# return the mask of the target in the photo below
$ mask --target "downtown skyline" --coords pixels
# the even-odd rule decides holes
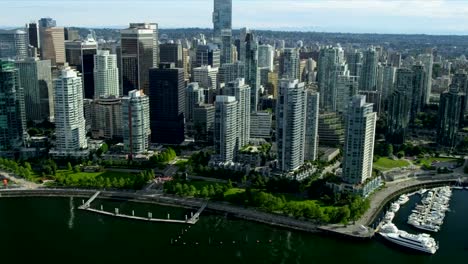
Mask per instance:
[[[256,29],[264,29],[292,31],[340,32],[349,33],[416,34],[453,35],[468,35],[468,19],[465,15],[468,11],[468,5],[462,1],[442,0],[433,0],[429,1],[417,0],[406,1],[362,0],[339,1],[321,0],[309,1],[301,0],[295,1],[275,0],[271,1],[257,0],[250,1],[240,0],[233,0],[233,29],[245,27]],[[149,1],[141,0],[130,3],[119,0],[85,0],[81,1],[67,0],[62,1],[52,0],[38,0],[34,1],[26,0],[3,0],[0,21],[0,28],[11,28],[23,26],[24,21],[34,20],[44,16],[54,17],[61,26],[99,27],[124,28],[128,21],[154,21],[160,24],[160,28],[208,28],[212,26],[211,16],[214,4],[209,0],[179,0],[175,1],[163,0]],[[22,13],[21,17],[16,15],[19,9]]]

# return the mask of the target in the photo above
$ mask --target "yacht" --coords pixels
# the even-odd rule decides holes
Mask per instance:
[[[387,240],[402,246],[413,249],[421,251],[427,253],[434,254],[438,249],[438,245],[433,238],[426,234],[417,234],[419,235],[410,234],[404,231],[398,229],[395,225],[391,223],[387,223],[380,228],[379,234]]]
[[[384,217],[384,221],[387,222],[391,222],[395,216],[395,213],[390,211],[386,213]]]
[[[401,195],[397,201],[398,204],[401,205],[402,205],[408,202],[409,200],[408,196],[404,194],[402,195]]]
[[[400,208],[400,207],[398,203],[392,203],[390,207],[390,212],[394,212],[394,213],[398,211]]]

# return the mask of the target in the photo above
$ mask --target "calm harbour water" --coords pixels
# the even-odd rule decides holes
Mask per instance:
[[[178,224],[150,223],[141,221],[135,221],[100,215],[75,209],[82,202],[80,198],[0,198],[0,247],[2,263],[203,263],[392,263],[466,263],[468,259],[468,191],[454,191],[451,203],[451,210],[447,215],[441,231],[433,236],[439,242],[440,250],[434,255],[425,255],[390,244],[379,237],[363,242],[343,239],[317,234],[310,234],[285,230],[215,214],[203,213],[199,222],[195,225],[190,227]],[[137,204],[129,202],[96,200],[92,205],[98,209],[102,203],[105,210],[112,211],[114,207],[120,207],[120,213],[130,213],[133,209],[137,215],[145,216],[150,211],[155,218],[166,218],[169,212],[172,218],[183,219],[185,214],[191,214],[188,210],[145,204]],[[401,208],[394,221],[399,228],[415,233],[419,232],[406,224],[406,218],[416,203],[421,199],[415,194],[408,203]]]

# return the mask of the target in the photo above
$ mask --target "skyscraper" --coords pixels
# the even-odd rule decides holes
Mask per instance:
[[[214,143],[216,155],[214,160],[221,162],[233,162],[235,159],[237,149],[238,151],[237,139],[238,125],[237,127],[238,115],[238,109],[237,111],[238,104],[234,96],[217,96],[215,104],[215,115],[214,138]]]
[[[331,103],[331,107],[329,106],[325,109],[327,109],[341,113],[346,113],[350,102],[352,97],[358,93],[358,76],[351,76],[346,64],[342,64],[340,67],[336,67],[335,76],[335,80],[332,84],[329,91],[332,93],[326,97]]]
[[[397,68],[391,65],[387,64],[388,65],[384,65],[383,73],[382,92],[382,96],[383,100],[387,100],[388,97],[393,93],[395,81],[396,74],[396,70]]]
[[[204,66],[192,69],[193,82],[198,82],[201,87],[208,89],[216,89],[217,87],[217,82],[218,68],[212,68],[212,67],[208,65],[209,66]]]
[[[378,57],[378,53],[374,47],[371,47],[365,51],[363,55],[363,66],[361,72],[360,77],[359,90],[366,90],[373,91],[377,90],[377,73]]]
[[[305,160],[313,161],[317,159],[318,151],[318,131],[319,109],[319,94],[315,91],[311,89],[307,89],[307,102],[305,132]]]
[[[418,113],[422,111],[423,107],[425,106],[424,99],[425,99],[424,94],[426,90],[426,81],[427,81],[425,68],[421,65],[413,65],[412,70],[414,75],[413,78],[413,85],[411,109],[410,118],[411,122],[414,121]]]
[[[91,129],[93,138],[112,139],[121,139],[123,136],[122,128],[123,130],[122,121],[123,121],[122,114],[122,99],[115,96],[110,96],[104,97],[95,98],[92,103],[92,122]],[[149,124],[149,118],[148,121]]]
[[[439,114],[437,128],[437,142],[441,145],[450,148],[452,148],[456,146],[458,142],[457,138],[458,132],[463,122],[464,104],[466,104],[466,95],[459,90],[459,86],[455,84],[452,84],[449,90],[441,94],[439,108]]]
[[[304,83],[301,83],[297,80],[286,80],[280,80],[278,100],[276,110],[276,138],[277,142],[279,167],[283,172],[288,172],[296,170],[302,166],[304,162],[304,156],[306,120],[307,100],[307,95],[304,87]]]
[[[353,184],[362,184],[368,179],[372,177],[372,172],[375,132],[377,117],[375,111],[374,113],[372,104],[366,103],[365,96],[357,95],[353,97],[349,107],[346,129],[346,135],[344,152],[343,175],[343,179],[346,183]]]
[[[235,97],[238,104],[237,108],[238,112],[237,119],[237,127],[238,125],[237,136],[238,140],[237,145],[239,149],[249,143],[250,133],[250,104],[251,106],[250,99],[250,86],[246,84],[244,78],[240,78],[236,80],[227,84],[225,90],[226,95],[233,96]]]
[[[158,25],[155,23],[146,24],[148,23],[132,23],[128,29],[121,30],[121,76],[122,94],[127,95],[130,90],[143,90],[145,94],[149,94],[149,81],[148,77],[150,69],[157,66],[159,56],[158,39]]]
[[[213,24],[214,28],[214,39],[215,43],[221,43],[222,31],[226,29],[232,29],[232,0],[214,0]]]
[[[218,77],[218,82],[219,84],[224,83],[228,83],[234,81],[239,78],[245,78],[245,63],[240,61],[238,61],[234,63],[228,63],[224,64],[219,68]]]
[[[299,50],[294,48],[286,48],[288,49],[284,49],[282,54],[280,58],[279,67],[279,77],[285,79],[283,78],[290,79],[296,79],[300,80],[301,78],[300,73],[300,69],[299,65],[300,61],[299,54]]]
[[[333,107],[336,93],[333,92],[335,88],[335,82],[337,75],[339,67],[343,67],[344,62],[344,53],[343,49],[339,46],[335,47],[326,47],[320,50],[318,62],[318,67],[317,76],[320,95],[320,105],[322,109],[329,111],[333,111]]]
[[[359,51],[355,50],[353,50],[353,51],[346,54],[346,60],[349,67],[351,77],[352,76],[360,76],[363,64],[363,53]]]
[[[212,143],[214,135],[215,113],[215,106],[211,104],[198,104],[193,111],[193,127],[195,132],[194,137],[196,141],[203,141]]]
[[[58,65],[63,65],[66,61],[65,50],[64,29],[61,27],[40,27],[40,43],[41,59],[46,60],[50,60],[53,66]]]
[[[18,60],[24,59],[28,57],[28,33],[22,30],[0,30],[0,58]]]
[[[94,80],[94,56],[96,55],[98,46],[97,42],[94,40],[91,34],[89,34],[86,40],[79,40],[69,41],[65,42],[65,48],[66,60],[70,66],[74,66],[80,72],[83,79],[83,83],[84,95],[85,98],[93,98],[95,93]]]
[[[388,106],[389,106],[388,113],[387,135],[386,136],[388,141],[394,144],[403,144],[406,136],[407,129],[409,124],[412,100],[412,95],[414,88],[414,73],[409,69],[401,68],[396,71],[396,78],[395,89],[392,95],[389,99]]]
[[[65,157],[70,156],[83,156],[88,153],[80,151],[87,148],[87,144],[83,103],[83,95],[82,78],[78,76],[77,71],[73,70],[66,66],[60,73],[59,78],[54,80],[55,94],[55,113],[56,135],[56,144],[54,149],[49,153],[53,156]]]
[[[149,146],[149,138],[151,133],[150,126],[150,113],[149,98],[140,90],[133,90],[128,92],[128,96],[124,96],[122,99],[122,130],[124,146],[125,151],[129,153],[132,160],[133,155],[145,152]]]
[[[150,69],[149,75],[150,87],[150,119],[152,136],[151,141],[156,143],[173,144],[181,144],[184,140],[184,128],[185,94],[184,71],[180,68],[175,68],[174,64],[167,64],[161,63],[158,68]]]
[[[39,44],[39,28],[37,23],[36,22],[32,22],[27,25],[28,27],[28,32],[29,44],[37,49],[39,49],[40,45]]]
[[[258,50],[258,67],[261,68],[266,67],[271,71],[275,70],[274,69],[274,48],[270,45],[259,45]]]
[[[19,71],[19,79],[24,92],[26,119],[29,121],[41,122],[47,119],[53,120],[54,116],[54,90],[52,85],[51,66],[50,60],[40,60],[36,58],[30,58],[20,61],[16,61],[16,66]]]
[[[104,50],[99,50],[94,57],[94,67],[93,71],[94,77],[94,98],[99,98],[103,96],[116,96],[116,97],[120,95],[119,82],[119,70],[117,67],[117,57],[116,55]]]
[[[160,57],[159,61],[162,63],[173,63],[175,64],[177,68],[184,68],[183,61],[183,52],[182,45],[177,43],[167,43],[159,45],[159,51]]]
[[[468,94],[468,75],[465,70],[458,70],[454,75],[452,79],[452,84],[458,85],[460,93],[461,92],[466,94],[464,95]],[[464,112],[468,112],[468,104],[467,105],[466,103]]]
[[[13,62],[5,61],[0,61],[0,99],[2,103],[0,105],[0,151],[11,151],[16,149],[22,145],[23,141],[23,135],[26,130],[26,123],[24,109],[24,101],[22,89],[19,82],[19,74]]]
[[[193,67],[197,67],[206,66],[208,65],[214,68],[219,68],[221,64],[220,61],[220,50],[214,45],[211,44],[207,45],[199,45],[196,49],[196,56],[194,64],[192,64]]]
[[[203,103],[204,99],[203,90],[200,86],[199,88],[199,83],[195,82],[193,83],[189,83],[186,90],[186,103],[185,116],[186,122],[192,122],[193,120],[193,115],[194,109],[198,104]]]
[[[260,79],[258,65],[258,41],[252,31],[246,34],[245,43],[245,80],[247,84],[251,86],[251,112],[255,112],[257,111],[259,92]]]
[[[419,58],[420,62],[423,64],[426,71],[426,80],[425,82],[426,88],[423,92],[423,102],[425,105],[429,104],[430,100],[431,93],[432,87],[432,82],[433,62],[433,57],[432,52],[428,54],[420,55]]]

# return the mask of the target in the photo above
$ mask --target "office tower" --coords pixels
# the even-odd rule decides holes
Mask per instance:
[[[258,67],[262,68],[267,67],[270,71],[274,71],[274,48],[270,45],[259,45],[258,48]]]
[[[250,131],[250,113],[251,115],[250,106],[251,106],[250,99],[251,90],[250,86],[246,84],[244,78],[240,78],[232,82],[227,83],[225,89],[225,95],[232,96],[236,97],[238,114],[237,117],[237,136],[238,140],[237,145],[240,149],[241,148],[249,143]]]
[[[191,67],[199,67],[208,65],[212,67],[213,68],[219,68],[221,64],[220,63],[220,51],[216,45],[208,44],[210,45],[199,45],[196,49],[195,63],[191,65],[193,66]]]
[[[37,49],[39,49],[40,45],[39,44],[39,28],[37,23],[36,22],[32,22],[27,25],[28,29],[28,34],[29,44]]]
[[[20,88],[19,75],[18,69],[16,69],[13,62],[5,61],[0,61],[0,98],[2,103],[0,105],[0,151],[11,151],[20,147],[23,142],[23,135],[26,130],[26,125],[23,92],[22,88]]]
[[[412,123],[415,119],[418,113],[422,111],[422,110],[425,105],[424,101],[425,97],[424,98],[424,93],[427,89],[426,88],[426,81],[427,81],[425,68],[421,65],[413,65],[412,70],[414,75],[413,80],[413,86],[411,108],[410,120]]]
[[[174,64],[167,64],[161,63],[158,68],[150,69],[149,77],[150,85],[150,92],[149,96],[150,100],[151,117],[151,133],[152,131],[151,141],[155,143],[172,144],[181,144],[184,140],[184,128],[185,94],[184,73],[182,68],[175,68]]]
[[[216,152],[215,160],[221,162],[234,162],[238,148],[238,140],[237,136],[238,130],[238,123],[237,125],[238,117],[238,103],[234,96],[217,96],[215,103],[215,115],[214,138],[215,154]]]
[[[389,99],[388,106],[388,120],[386,137],[388,142],[395,144],[403,144],[405,140],[406,134],[410,119],[412,96],[414,88],[414,73],[409,69],[401,68],[397,70],[396,75],[395,89]]]
[[[74,67],[80,72],[83,79],[84,98],[93,98],[95,93],[94,80],[94,56],[96,55],[98,46],[97,42],[93,39],[91,35],[89,34],[86,40],[80,41],[82,40],[69,41],[65,42],[65,48],[66,60],[70,66]]]
[[[232,63],[232,0],[214,0],[213,24],[214,26],[214,42],[220,46],[220,63]]]
[[[245,62],[246,56],[246,38],[250,31],[248,28],[241,28],[239,33],[240,33],[239,41],[239,45],[238,49],[239,53],[239,60]]]
[[[99,50],[94,57],[94,68],[93,72],[94,76],[94,98],[99,98],[103,96],[114,96],[118,97],[120,95],[119,82],[119,70],[117,67],[117,56],[114,54],[110,54],[109,51],[103,50]]]
[[[353,97],[349,107],[350,111],[348,112],[346,130],[346,136],[344,152],[343,175],[343,179],[346,183],[353,184],[363,184],[367,179],[372,178],[372,172],[375,132],[377,116],[373,109],[372,104],[366,103],[365,96],[357,95]]]
[[[339,46],[335,47],[326,47],[320,50],[318,64],[317,79],[321,98],[320,99],[320,105],[322,109],[329,111],[333,111],[334,97],[335,82],[338,71],[336,70],[340,67],[343,67],[344,62],[344,54],[343,49]]]
[[[173,63],[175,64],[177,68],[184,68],[183,61],[183,51],[182,46],[181,44],[173,43],[167,43],[159,45],[159,51],[160,57],[159,61],[162,63]]]
[[[279,80],[277,72],[270,72],[268,75],[268,79],[269,85],[268,94],[273,96],[273,98],[277,98],[278,94],[278,80]]]
[[[66,66],[60,73],[60,76],[54,80],[55,93],[55,97],[54,101],[55,105],[56,142],[55,147],[51,152],[51,155],[65,157],[72,156],[83,155],[82,150],[87,148],[86,129],[85,130],[86,123],[84,115],[82,78],[78,76],[78,72]]]
[[[19,71],[19,79],[24,92],[26,120],[30,121],[41,122],[45,120],[53,120],[54,116],[54,100],[53,102],[54,95],[52,83],[51,68],[51,64],[50,60],[40,60],[36,58],[28,58],[21,61],[16,61],[16,66]]]
[[[433,62],[433,56],[431,52],[430,54],[426,54],[420,55],[418,59],[422,64],[424,67],[426,71],[426,88],[423,92],[423,102],[425,105],[429,104],[430,100],[432,86],[432,82]]]
[[[118,139],[122,138],[123,134],[122,129],[122,99],[115,96],[102,96],[102,97],[94,99],[92,105],[92,121],[91,130],[93,138],[97,138],[109,140],[114,139]]]
[[[191,83],[189,83],[186,89],[186,101],[185,116],[186,122],[192,122],[193,120],[194,112],[194,108],[199,104],[203,103],[204,99],[203,88],[199,87],[199,83],[195,82]]]
[[[270,71],[269,68],[265,67],[261,68],[258,68],[259,72],[259,83],[261,87],[266,88],[264,87],[268,86],[269,78],[268,79]]]
[[[207,65],[208,66],[203,66],[196,68],[195,67],[192,71],[193,81],[198,82],[201,87],[208,89],[216,89],[217,87],[217,82],[218,68],[212,68],[211,66]]]
[[[280,58],[279,67],[279,77],[283,79],[285,78],[288,79],[296,79],[300,80],[301,78],[300,71],[300,67],[299,65],[300,61],[299,54],[299,50],[294,48],[286,48],[288,49],[284,49],[282,54]]]
[[[392,67],[400,68],[401,66],[401,53],[397,52],[392,52],[389,57],[388,62]]]
[[[215,43],[222,43],[223,30],[232,30],[232,0],[214,0],[213,24],[214,28],[214,35],[213,33]]]
[[[85,129],[86,133],[91,132],[92,126],[92,121],[94,113],[93,110],[93,99],[85,98],[83,100],[83,109],[85,121]]]
[[[256,38],[252,32],[246,33],[245,44],[245,80],[247,84],[251,86],[251,112],[257,111],[259,92],[259,82],[258,57],[258,42]]]
[[[319,113],[319,123],[318,127],[319,141],[319,146],[336,147],[342,147],[344,143],[344,133],[343,122],[341,117],[338,113],[334,112]]]
[[[22,30],[0,30],[0,58],[7,59],[20,60],[24,59],[28,57],[28,33]]]
[[[195,141],[202,141],[210,143],[214,142],[213,141],[214,132],[215,114],[215,106],[211,104],[199,104],[194,107],[193,114],[193,130],[195,131],[194,136]]]
[[[304,154],[306,127],[307,95],[304,87],[304,83],[301,83],[297,80],[286,80],[280,80],[279,89],[279,95],[276,110],[276,136],[278,152],[279,169],[285,172],[290,172],[298,169],[304,164]]]
[[[63,65],[66,61],[65,53],[64,34],[64,29],[61,27],[50,27],[46,28],[40,28],[40,35],[41,59],[46,60],[50,60],[53,66],[58,65]]]
[[[45,28],[56,27],[57,25],[55,20],[51,18],[41,18],[39,21],[39,27],[41,28]]]
[[[374,47],[371,47],[365,51],[363,55],[363,64],[359,80],[359,90],[368,90],[373,91],[377,90],[377,70],[378,60],[379,56],[378,53]]]
[[[352,76],[360,76],[363,64],[363,53],[355,50],[353,50],[353,51],[346,54],[346,60],[349,67],[351,77]]]
[[[459,87],[459,91],[463,93],[468,94],[468,76],[465,70],[458,70],[453,76],[451,82],[452,80],[452,84],[454,84],[458,86]],[[468,110],[468,104],[465,104],[465,108],[464,111],[467,112]]]
[[[73,29],[69,28],[64,28],[64,37],[65,41],[72,41],[79,40],[80,38],[80,36],[78,30]]]
[[[383,73],[382,92],[382,96],[383,100],[387,100],[388,97],[393,93],[395,81],[396,73],[397,68],[391,65],[387,64],[388,65],[384,65]]]
[[[466,94],[462,93],[459,88],[457,84],[452,84],[449,89],[441,94],[439,106],[439,113],[437,127],[437,143],[441,145],[449,148],[453,148],[457,145],[458,141],[458,132],[463,125],[464,117],[464,106],[466,103]]]
[[[245,78],[245,63],[240,61],[238,61],[234,63],[228,63],[224,64],[219,68],[218,75],[218,87],[220,87],[219,84],[224,83],[228,83],[234,81],[239,78]]]
[[[307,100],[305,132],[305,160],[313,161],[317,159],[318,151],[318,131],[319,109],[319,100],[320,96],[317,92],[311,89],[307,89]]]
[[[352,97],[358,93],[358,87],[359,85],[357,76],[351,76],[346,64],[342,64],[340,67],[336,67],[335,76],[335,82],[331,86],[329,91],[332,93],[324,98],[329,100],[325,106],[326,109],[342,113],[346,113],[350,102]]]
[[[149,148],[149,138],[151,134],[150,125],[150,107],[149,98],[140,90],[128,91],[128,96],[122,97],[122,130],[124,146],[124,150],[130,154],[130,159],[132,159],[134,154],[144,153]]]
[[[149,95],[149,82],[148,75],[150,69],[157,66],[159,56],[158,41],[158,25],[154,23],[148,24],[142,24],[132,23],[128,29],[121,30],[121,66],[120,64],[121,76],[122,94],[127,95],[130,90],[143,90],[145,94]]]

